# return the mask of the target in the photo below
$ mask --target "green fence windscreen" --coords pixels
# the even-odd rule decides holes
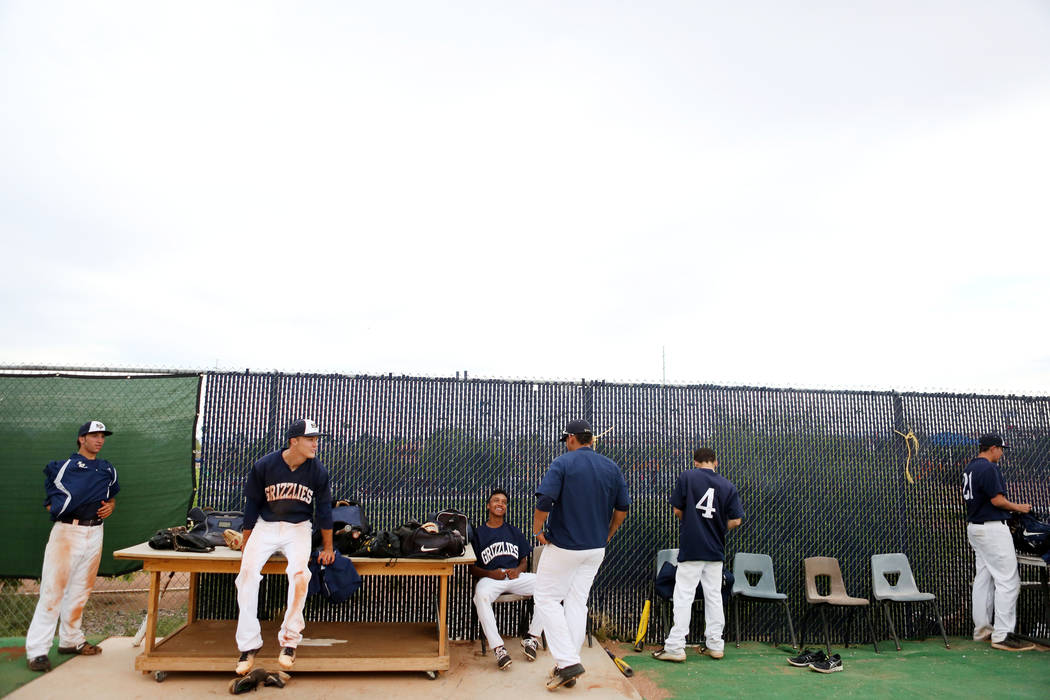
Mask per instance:
[[[17,544],[0,549],[0,575],[7,577],[38,577],[51,524],[44,506],[44,466],[52,460],[65,459],[76,450],[76,429],[87,420],[102,420],[113,432],[99,456],[116,467],[121,488],[116,500],[116,510],[105,522],[104,548],[99,573],[107,576],[141,568],[141,562],[113,560],[112,551],[145,541],[156,529],[184,523],[193,488],[193,445],[200,379],[199,375],[130,377],[42,376],[11,374],[0,376],[0,469],[4,475],[6,507],[0,511],[0,531],[19,534],[12,541]]]

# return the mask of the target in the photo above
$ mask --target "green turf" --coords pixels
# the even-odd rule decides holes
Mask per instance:
[[[703,695],[724,698],[753,698],[899,697],[973,698],[979,696],[1046,699],[1050,696],[1050,653],[1037,650],[1021,653],[994,650],[988,644],[950,638],[951,649],[932,639],[924,642],[903,641],[901,652],[896,652],[892,642],[880,643],[880,654],[875,654],[871,646],[831,649],[843,657],[843,672],[822,674],[788,665],[785,659],[797,653],[784,646],[775,648],[767,644],[745,643],[738,649],[727,643],[724,658],[716,661],[689,649],[686,663],[671,663],[650,658],[651,646],[642,654],[635,654],[628,645],[617,645],[620,654],[634,669],[665,690],[669,698],[697,698]]]
[[[40,676],[41,672],[35,672],[28,669],[25,656],[25,637],[1,637],[0,642],[0,697],[5,696],[19,687]],[[74,657],[70,655],[59,654],[57,650],[58,644],[56,639],[52,646],[49,656],[53,668]],[[88,637],[88,641],[97,645],[104,637]]]

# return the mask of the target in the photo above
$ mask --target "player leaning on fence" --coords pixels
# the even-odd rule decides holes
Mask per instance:
[[[572,686],[584,671],[579,654],[586,634],[587,600],[593,580],[604,558],[605,547],[626,517],[630,502],[625,481],[618,464],[591,449],[593,437],[591,426],[584,420],[572,420],[561,437],[568,451],[552,462],[538,487],[533,532],[546,545],[538,567],[534,598],[535,608],[556,665],[548,677],[547,687],[551,690],[563,685]]]
[[[287,447],[259,459],[251,469],[245,482],[244,541],[240,570],[236,579],[239,612],[236,639],[240,655],[235,672],[243,675],[251,670],[256,656],[263,644],[257,612],[259,586],[262,568],[273,553],[281,551],[287,560],[288,594],[285,614],[278,636],[279,662],[285,670],[292,667],[305,624],[303,612],[310,575],[308,564],[311,548],[312,519],[316,507],[316,518],[322,534],[323,549],[317,559],[326,566],[334,560],[330,485],[328,471],[316,457],[318,438],[322,435],[313,420],[295,420],[286,431]]]
[[[674,622],[662,649],[654,652],[652,657],[666,661],[681,662],[686,660],[685,643],[690,625],[692,607],[698,582],[702,586],[704,598],[705,637],[705,654],[719,660],[725,654],[722,633],[724,626],[724,610],[721,592],[723,577],[724,546],[726,533],[742,524],[743,513],[737,489],[724,477],[716,473],[718,465],[715,451],[708,448],[698,448],[693,455],[693,468],[682,472],[669,499],[675,515],[680,521],[680,545],[673,600]]]
[[[102,521],[111,515],[115,507],[115,496],[120,489],[116,471],[110,463],[97,457],[111,432],[100,421],[89,421],[78,428],[77,449],[68,459],[51,462],[45,468],[45,508],[54,522],[44,556],[39,598],[26,638],[26,655],[28,667],[35,671],[51,671],[48,655],[57,623],[61,620],[58,651],[63,654],[97,655],[102,649],[87,642],[82,630],[82,613],[94,585],[101,556],[103,537]]]
[[[967,538],[975,553],[976,569],[972,592],[973,638],[978,641],[991,640],[991,647],[1009,651],[1026,651],[1034,649],[1034,645],[1016,638],[1013,633],[1016,622],[1016,604],[1021,585],[1014,545],[1006,523],[1010,512],[1026,513],[1031,511],[1031,504],[1008,501],[999,463],[1008,447],[997,433],[979,437],[979,455],[965,467],[963,478],[963,496],[967,511]]]

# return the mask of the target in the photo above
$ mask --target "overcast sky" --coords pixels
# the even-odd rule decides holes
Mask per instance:
[[[4,242],[0,363],[251,369],[570,379],[667,382],[1050,394],[1050,245],[1050,4],[1040,0],[797,2],[213,2],[0,2],[0,227]]]

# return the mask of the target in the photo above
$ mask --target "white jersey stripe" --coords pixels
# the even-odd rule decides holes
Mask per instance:
[[[62,483],[62,477],[71,459],[67,459],[66,461],[59,470],[54,482],[55,485],[60,491],[66,495],[66,499],[58,515],[61,515],[67,508],[71,500],[71,493],[66,489]]]

